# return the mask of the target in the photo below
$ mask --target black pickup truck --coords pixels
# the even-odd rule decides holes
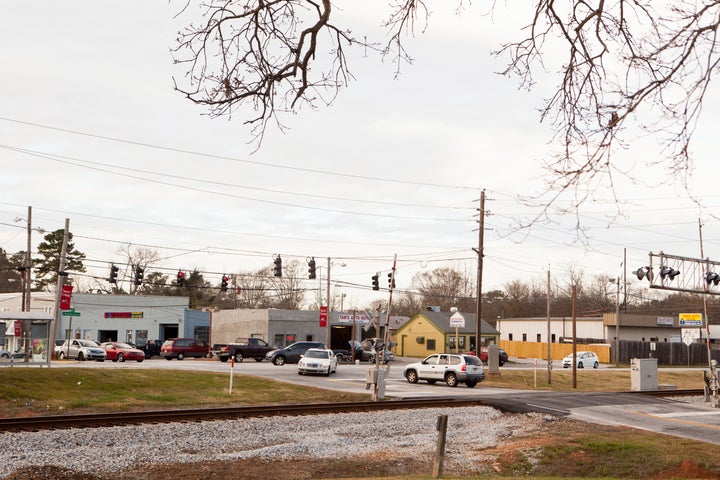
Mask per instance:
[[[271,346],[265,341],[259,338],[252,337],[248,338],[241,337],[235,339],[235,342],[224,345],[217,344],[213,346],[212,355],[216,357],[222,362],[227,362],[230,358],[234,358],[237,363],[241,362],[246,358],[254,358],[257,362],[261,362],[265,357],[266,353],[275,349],[275,347]]]

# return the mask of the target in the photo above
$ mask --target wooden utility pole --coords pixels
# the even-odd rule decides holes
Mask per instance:
[[[475,352],[478,357],[480,356],[482,344],[482,278],[483,268],[484,246],[484,229],[485,207],[485,190],[481,192],[479,212],[479,229],[478,248],[473,250],[478,254],[477,275],[477,290],[476,294],[477,298],[476,307],[476,330],[475,335],[476,339]]]
[[[47,361],[49,367],[51,355],[54,355],[54,342],[57,337],[57,331],[61,318],[60,301],[62,292],[62,288],[65,283],[65,271],[67,251],[67,246],[69,239],[69,218],[65,218],[65,228],[59,263],[57,278],[55,304],[55,312],[54,319],[52,322],[50,342],[48,346]]]
[[[550,271],[548,267],[547,278],[547,291],[546,300],[547,322],[547,365],[548,381],[548,385],[552,385],[552,350],[551,339],[552,341],[551,332],[551,289],[551,280]]]

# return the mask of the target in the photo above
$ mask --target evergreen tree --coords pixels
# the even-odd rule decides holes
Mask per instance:
[[[43,242],[38,245],[38,252],[44,258],[39,258],[33,259],[35,290],[37,291],[50,290],[48,286],[56,286],[58,273],[60,266],[60,259],[64,236],[64,229],[58,229],[53,232],[46,234]],[[65,267],[65,272],[85,272],[86,270],[82,261],[86,258],[85,254],[75,249],[74,243],[72,241],[72,234],[68,231],[68,241],[66,250]],[[67,282],[72,284],[72,277],[68,275]]]

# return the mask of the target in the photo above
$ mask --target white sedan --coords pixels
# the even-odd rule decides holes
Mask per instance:
[[[576,352],[577,368],[581,368],[590,367],[597,369],[599,366],[599,359],[595,352],[588,351],[579,351],[581,352]],[[572,366],[573,362],[573,354],[570,354],[563,359],[562,364],[563,368],[568,368]]]
[[[301,375],[307,373],[321,374],[328,376],[332,373],[336,373],[337,369],[337,358],[333,351],[328,349],[312,348],[307,350],[300,359],[298,365],[298,374]]]

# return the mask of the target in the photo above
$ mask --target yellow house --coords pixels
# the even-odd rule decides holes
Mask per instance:
[[[397,356],[422,357],[435,353],[447,353],[468,351],[475,348],[476,329],[475,314],[459,312],[464,320],[464,326],[456,328],[452,326],[450,318],[453,314],[445,312],[424,311],[413,316],[404,324],[397,329],[395,351]],[[481,328],[482,346],[498,342],[500,333],[486,322],[482,320]]]

